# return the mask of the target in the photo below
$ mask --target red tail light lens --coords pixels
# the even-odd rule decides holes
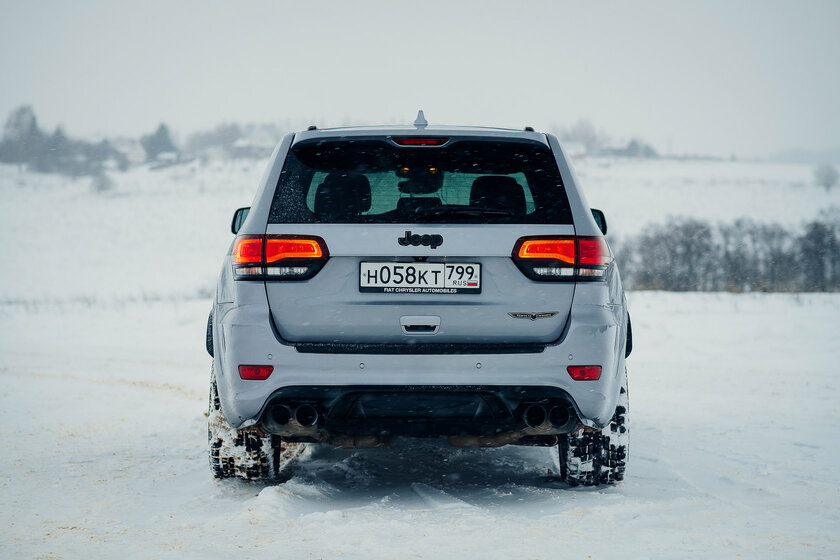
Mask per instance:
[[[395,137],[391,140],[398,145],[403,146],[441,146],[447,143],[451,139],[447,137]]]
[[[249,235],[236,238],[231,258],[235,280],[304,280],[312,277],[325,265],[329,255],[326,245],[321,237],[295,236],[278,236],[274,235],[258,236]]]
[[[591,281],[604,279],[612,258],[606,241],[601,237],[563,236],[551,236],[549,237],[532,237],[520,238],[514,247],[512,256],[516,264],[524,274],[533,280],[544,281]]]
[[[571,238],[564,239],[530,239],[524,240],[519,248],[518,254],[518,258],[523,259],[550,259],[557,260],[571,264],[575,264],[575,240]]]
[[[567,371],[572,378],[577,381],[594,380],[599,380],[601,373],[601,366],[568,366]]]
[[[263,236],[243,236],[236,239],[232,255],[232,260],[234,264],[248,264],[261,263],[262,259],[263,242],[264,242]]]
[[[246,380],[264,380],[268,378],[273,371],[273,366],[267,365],[241,365],[238,367],[240,378]]]
[[[598,237],[578,237],[579,255],[579,264],[583,266],[607,266],[610,262],[610,255],[608,247],[604,238]]]
[[[276,238],[268,237],[266,241],[266,263],[272,263],[283,259],[318,258],[322,258],[324,253],[319,241],[314,239]]]

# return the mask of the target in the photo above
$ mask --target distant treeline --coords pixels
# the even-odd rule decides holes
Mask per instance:
[[[50,173],[61,173],[75,176],[100,174],[108,161],[118,169],[125,170],[129,164],[126,156],[114,148],[108,140],[90,142],[69,138],[60,126],[52,133],[46,133],[39,128],[35,114],[29,106],[23,106],[11,112],[4,126],[2,139],[0,139],[0,162],[27,166],[31,171]]]
[[[640,290],[762,292],[840,291],[840,220],[836,211],[832,214],[825,212],[801,229],[793,230],[774,224],[758,223],[743,218],[730,224],[713,224],[693,219],[681,218],[667,224],[649,226],[640,234],[614,244],[623,280],[628,289]]]
[[[148,163],[151,169],[190,162],[197,158],[265,158],[269,156],[279,140],[290,128],[290,120],[286,120],[284,126],[267,123],[241,126],[235,123],[221,124],[212,129],[191,134],[181,148],[173,141],[169,128],[162,122],[153,133],[134,138],[104,139],[94,142],[70,138],[60,126],[51,133],[40,129],[33,107],[24,105],[10,112],[0,137],[0,163],[15,164],[34,172],[67,174],[72,176],[89,175],[100,177],[107,171],[117,170],[125,171],[132,165]]]

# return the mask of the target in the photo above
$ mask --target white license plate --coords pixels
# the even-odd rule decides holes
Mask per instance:
[[[365,292],[396,293],[443,293],[447,294],[464,293],[481,293],[481,265],[476,263],[420,263],[362,262],[360,269],[360,291]]]

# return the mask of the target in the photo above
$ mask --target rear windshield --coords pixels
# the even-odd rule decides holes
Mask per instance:
[[[444,147],[400,147],[383,138],[365,139],[342,138],[297,143],[288,154],[270,211],[269,223],[401,223],[421,221],[439,223],[521,223],[572,224],[570,209],[557,166],[549,148],[536,142],[452,139]]]

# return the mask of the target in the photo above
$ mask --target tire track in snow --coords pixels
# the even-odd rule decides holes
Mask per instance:
[[[175,385],[168,383],[158,383],[140,380],[131,380],[114,378],[106,379],[85,377],[67,374],[50,374],[12,371],[5,367],[0,367],[0,375],[29,379],[54,380],[61,380],[86,383],[105,386],[124,386],[169,394],[174,394],[186,399],[193,400],[205,399],[206,395],[182,386]]]
[[[466,502],[440,489],[421,482],[414,482],[410,484],[411,490],[433,509],[453,509],[468,508],[473,509],[474,507]]]

